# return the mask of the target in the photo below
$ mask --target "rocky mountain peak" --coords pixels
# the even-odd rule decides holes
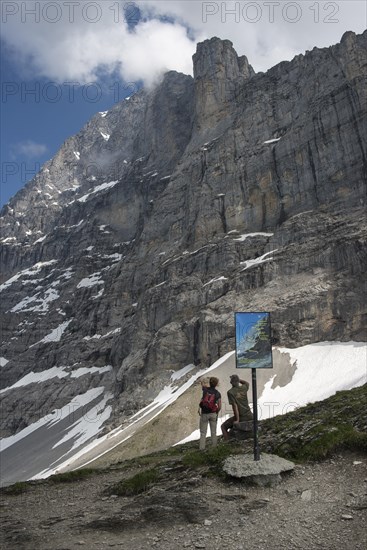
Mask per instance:
[[[229,40],[223,40],[217,37],[213,37],[202,42],[198,43],[196,52],[193,56],[194,80],[205,78],[212,80],[222,80],[237,81],[242,76],[249,78],[255,73],[248,63],[246,56],[238,57],[237,53],[233,47],[233,43]]]
[[[233,99],[236,91],[243,82],[253,76],[254,72],[245,55],[239,58],[230,40],[222,40],[218,37],[214,37],[197,44],[197,52],[193,56],[193,62],[196,98],[196,114],[198,127],[207,129],[212,126],[218,123],[218,114],[222,111],[227,109],[229,104]]]

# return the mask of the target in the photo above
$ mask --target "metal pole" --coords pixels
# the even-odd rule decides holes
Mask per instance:
[[[257,397],[257,393],[256,372],[256,368],[252,368],[252,382],[253,404],[253,421],[254,443],[254,461],[260,461],[260,451],[258,441],[258,420]]]

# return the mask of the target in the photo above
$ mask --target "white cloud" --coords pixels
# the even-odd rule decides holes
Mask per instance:
[[[127,4],[123,2],[91,2],[84,0],[77,2],[34,2],[4,2],[2,27],[4,40],[19,65],[27,66],[32,75],[42,76],[59,82],[76,81],[81,84],[97,80],[101,71],[119,71],[125,81],[142,80],[150,86],[162,72],[171,69],[190,74],[192,70],[192,57],[196,42],[214,36],[230,39],[239,55],[246,55],[256,70],[266,70],[280,61],[289,59],[315,46],[322,47],[338,42],[345,31],[363,32],[366,19],[366,2],[355,0],[330,2],[302,0],[297,2],[262,0],[251,2],[240,1],[208,2],[197,0],[185,1],[141,0]],[[136,16],[137,11],[133,6],[138,6],[144,18],[132,29],[128,28],[124,15]]]
[[[326,47],[339,42],[344,32],[351,30],[361,34],[366,28],[367,7],[366,3],[358,0],[338,1],[333,2],[306,0],[291,1],[285,0],[225,1],[203,1],[169,0],[142,0],[137,3],[156,15],[168,15],[182,21],[195,31],[195,36],[209,38],[213,36],[231,40],[238,55],[246,55],[256,71],[264,71],[284,60],[290,60],[296,55],[316,47]]]
[[[171,22],[156,20],[141,21],[133,30],[129,29],[122,13],[117,13],[111,10],[112,3],[102,2],[88,2],[82,1],[75,7],[71,22],[70,3],[60,3],[60,20],[53,24],[44,19],[41,2],[18,2],[19,9],[16,14],[3,16],[3,38],[14,61],[23,68],[23,72],[34,77],[46,77],[59,83],[68,82],[83,84],[96,81],[100,73],[118,71],[125,81],[144,80],[145,84],[150,85],[164,72],[172,69],[187,73],[192,73],[192,63],[191,58],[195,50],[195,42],[188,37],[185,26]],[[88,21],[86,17],[92,17],[93,11],[83,13],[82,5],[100,5],[100,20],[94,23]],[[39,22],[35,21],[35,16],[21,10],[24,4],[31,6],[39,5]],[[52,14],[50,9],[48,17]]]
[[[153,83],[159,75],[168,70],[176,70],[185,74],[192,74],[192,57],[196,49],[196,44],[187,37],[186,29],[182,25],[162,23],[157,20],[151,20],[137,25],[135,33],[126,33],[123,41],[124,49],[121,55],[121,75],[128,81],[142,80],[149,85]]]
[[[43,144],[37,143],[32,140],[27,140],[15,144],[11,146],[11,155],[13,159],[20,157],[25,157],[29,159],[34,159],[39,158],[47,152],[47,146]]]

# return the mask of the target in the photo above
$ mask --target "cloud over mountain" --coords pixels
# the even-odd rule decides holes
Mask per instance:
[[[16,64],[23,67],[24,75],[45,77],[60,82],[71,80],[81,83],[95,81],[105,72],[119,74],[123,80],[143,80],[146,85],[152,85],[162,72],[173,69],[186,74],[191,73],[191,57],[194,52],[196,42],[214,35],[231,40],[239,54],[246,54],[256,70],[266,70],[282,60],[289,60],[302,50],[326,46],[338,40],[346,30],[363,31],[366,18],[366,7],[362,1],[317,3],[308,1],[298,2],[218,2],[141,0],[137,2],[82,2],[44,3],[29,1],[25,2],[4,2],[2,9],[3,29],[3,39]]]
[[[25,141],[19,142],[11,146],[11,153],[14,159],[18,158],[19,155],[27,157],[29,159],[34,159],[38,158],[47,152],[47,147],[45,144],[37,143],[30,139]]]

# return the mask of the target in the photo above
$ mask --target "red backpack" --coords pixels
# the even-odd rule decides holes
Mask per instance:
[[[205,391],[203,396],[200,402],[200,407],[203,409],[209,410],[211,412],[218,412],[218,408],[217,399],[216,393],[208,391]]]

